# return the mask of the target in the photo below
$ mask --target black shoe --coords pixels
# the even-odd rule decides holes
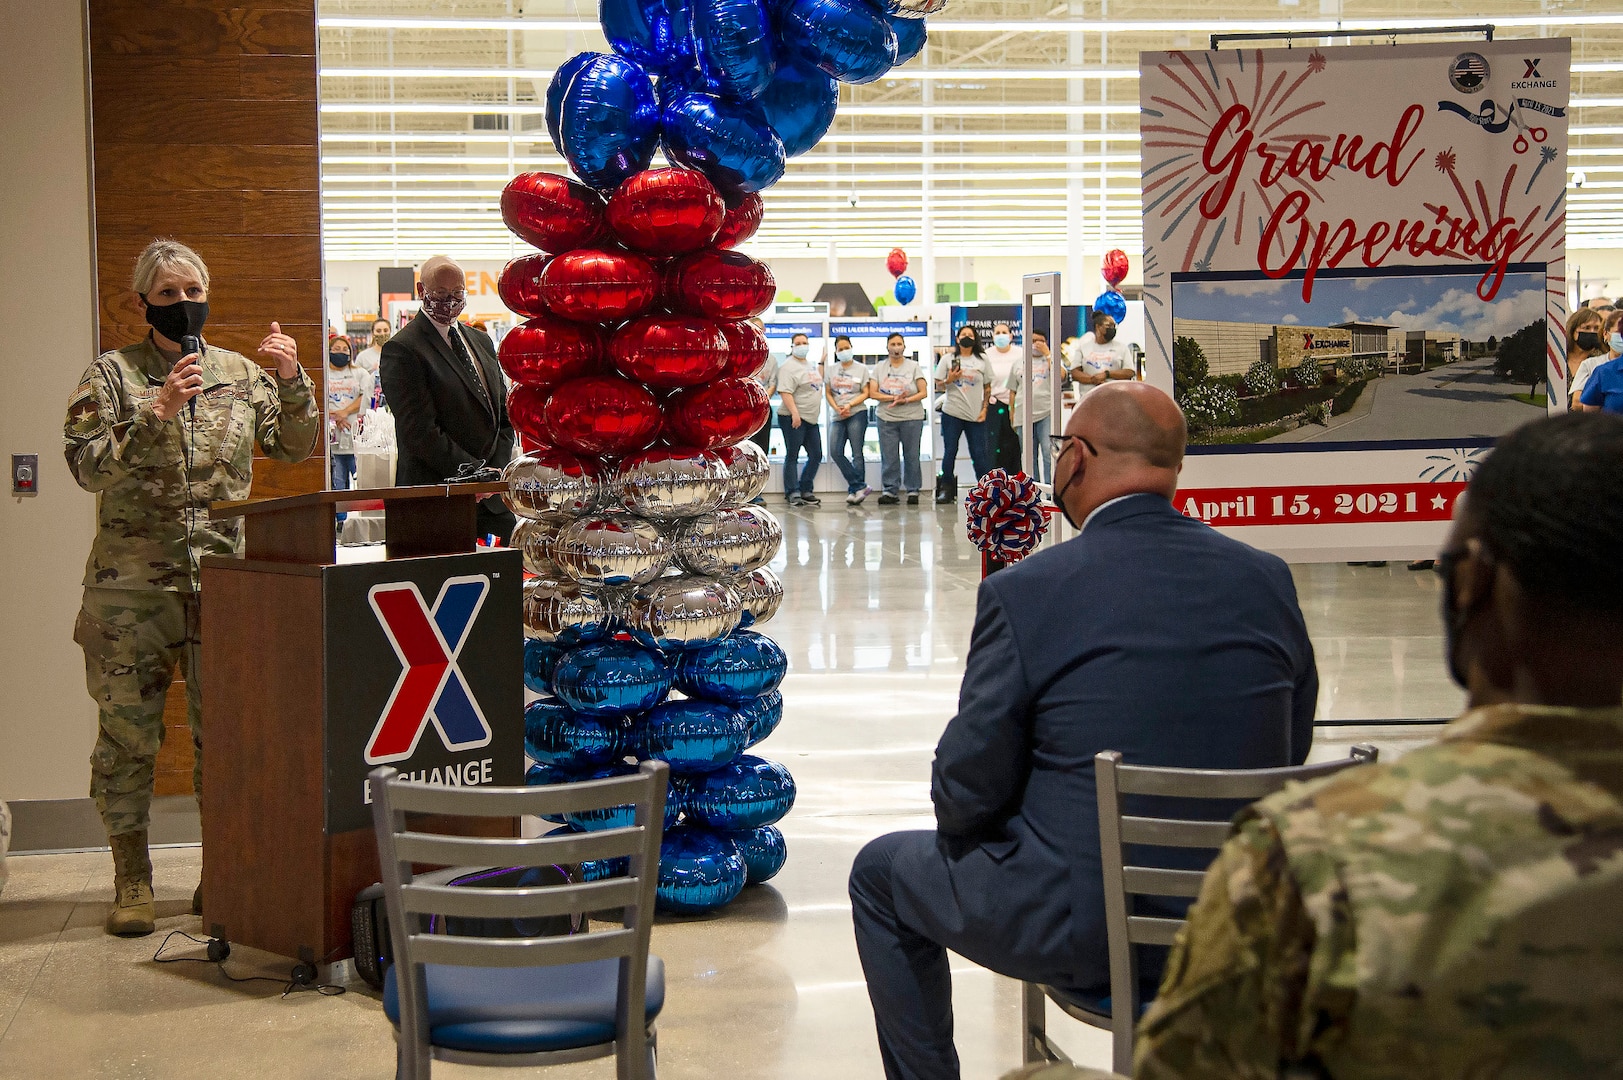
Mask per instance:
[[[1429,571],[1435,569],[1435,560],[1429,559],[1422,559],[1410,562],[1407,568],[1411,571]]]
[[[805,499],[797,493],[786,496],[789,507],[797,507],[805,505]]]
[[[801,494],[800,498],[803,503],[814,505],[820,505],[820,499],[813,493],[806,492]]]
[[[917,492],[908,492],[906,500],[908,505],[917,505],[919,501],[919,497]]]
[[[877,498],[877,503],[881,505],[896,505],[900,500],[896,494],[889,492],[884,492]],[[914,499],[915,502],[917,497],[909,497]]]

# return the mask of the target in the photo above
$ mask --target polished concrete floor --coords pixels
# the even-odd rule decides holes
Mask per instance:
[[[783,873],[711,918],[661,920],[653,946],[667,963],[668,1002],[660,1023],[660,1073],[666,1080],[735,1077],[817,1080],[881,1076],[865,990],[853,943],[844,882],[855,851],[875,834],[930,824],[928,769],[933,747],[954,706],[972,619],[980,563],[952,510],[876,506],[784,511],[786,542],[779,563],[787,600],[769,629],[791,655],[784,723],[762,751],[786,763],[798,778],[799,802],[782,825],[792,852]],[[0,906],[0,1080],[67,1077],[185,1080],[208,1077],[383,1078],[392,1075],[392,1036],[377,999],[357,983],[345,996],[282,995],[272,983],[229,984],[210,964],[152,964],[164,931],[201,929],[185,912],[201,861],[195,847],[155,852],[161,933],[133,941],[107,938],[100,928],[112,893],[107,853],[15,856]],[[1299,566],[1297,580],[1323,677],[1320,718],[1359,720],[1452,716],[1461,702],[1442,670],[1434,577],[1390,567]],[[1016,984],[959,960],[954,964],[958,1041],[966,1079],[989,1080],[1018,1065]],[[1351,742],[1369,740],[1394,754],[1425,739],[1432,730],[1374,726],[1325,729],[1313,756],[1342,756]],[[1052,1014],[1054,1038],[1084,1064],[1108,1062],[1107,1036]],[[242,949],[225,965],[234,975],[281,975],[287,962]],[[611,1063],[597,1062],[561,1070],[588,1080],[613,1076]],[[473,1068],[441,1065],[435,1075],[472,1078]],[[201,949],[177,938],[178,955],[201,956]]]

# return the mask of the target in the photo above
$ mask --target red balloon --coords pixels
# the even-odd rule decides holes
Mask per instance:
[[[499,275],[497,286],[499,298],[508,309],[523,316],[531,317],[545,314],[545,306],[541,298],[539,286],[540,276],[552,256],[545,253],[535,253],[517,258],[507,263]]]
[[[722,377],[738,377],[753,376],[764,366],[770,354],[770,348],[763,329],[754,322],[746,320],[721,321],[719,325],[727,341],[728,357],[727,364],[722,373]]]
[[[759,228],[764,214],[764,205],[759,194],[750,192],[738,205],[727,209],[722,223],[712,243],[716,248],[729,249],[734,248],[751,238]]]
[[[653,395],[646,389],[618,376],[600,375],[574,379],[553,389],[544,409],[546,435],[548,442],[579,454],[616,457],[647,447],[655,439],[661,428],[661,411]]]
[[[768,265],[736,251],[706,250],[676,260],[667,271],[664,300],[673,310],[720,319],[741,319],[758,315],[770,306],[776,294],[775,280]]]
[[[596,373],[605,355],[602,334],[596,327],[544,315],[531,319],[514,328],[503,338],[498,350],[499,360],[504,371],[516,383],[540,387],[550,386],[584,375]]]
[[[681,391],[666,401],[664,437],[668,443],[707,449],[716,449],[738,442],[754,433],[766,422],[769,413],[768,396],[764,388],[753,379],[724,378],[703,386]]]
[[[664,168],[644,171],[625,180],[607,203],[606,220],[620,240],[629,248],[650,255],[677,255],[696,251],[709,244],[722,224],[725,208],[721,197],[704,174],[686,169]]]
[[[886,263],[887,269],[894,277],[899,276],[907,271],[908,265],[908,259],[906,254],[901,248],[893,248],[888,254]]]
[[[1127,275],[1129,268],[1128,256],[1121,249],[1113,249],[1104,256],[1102,264],[1102,276],[1113,290],[1117,288]]]
[[[615,332],[608,345],[608,354],[615,367],[628,378],[652,387],[666,388],[692,386],[709,381],[721,373],[728,361],[727,340],[716,321],[688,316],[655,314],[633,319]]]
[[[640,255],[617,250],[583,249],[559,255],[548,264],[540,283],[541,295],[550,312],[576,321],[589,322],[619,321],[639,314],[654,302],[659,293],[658,278],[651,263]]]
[[[507,398],[507,409],[509,420],[515,430],[521,437],[521,445],[552,445],[545,432],[544,409],[550,393],[546,388],[517,384],[509,390]]]
[[[574,180],[554,173],[526,172],[514,177],[504,188],[500,202],[503,220],[510,230],[535,247],[556,254],[593,243],[604,231],[603,200],[594,190]]]

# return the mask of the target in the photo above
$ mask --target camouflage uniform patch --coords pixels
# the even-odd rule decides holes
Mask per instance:
[[[1337,1080],[1594,1077],[1623,1073],[1623,732],[1623,709],[1587,710],[1502,706],[1471,712],[1448,726],[1439,742],[1388,764],[1359,768],[1279,793],[1245,810],[1210,871],[1169,962],[1160,995],[1139,1027],[1134,1074],[1142,1078],[1274,1078],[1293,1065]]]

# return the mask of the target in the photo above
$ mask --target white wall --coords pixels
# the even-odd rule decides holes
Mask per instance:
[[[0,117],[0,253],[0,323],[9,329],[0,340],[0,451],[8,473],[0,508],[0,630],[0,799],[83,798],[88,787],[88,757],[95,735],[95,711],[85,689],[82,653],[70,639],[94,520],[94,499],[75,485],[63,460],[61,431],[68,399],[95,353],[96,304],[92,259],[84,45],[80,4],[0,4]],[[40,494],[22,499],[10,496],[9,467],[11,453],[37,453],[41,460]]]

